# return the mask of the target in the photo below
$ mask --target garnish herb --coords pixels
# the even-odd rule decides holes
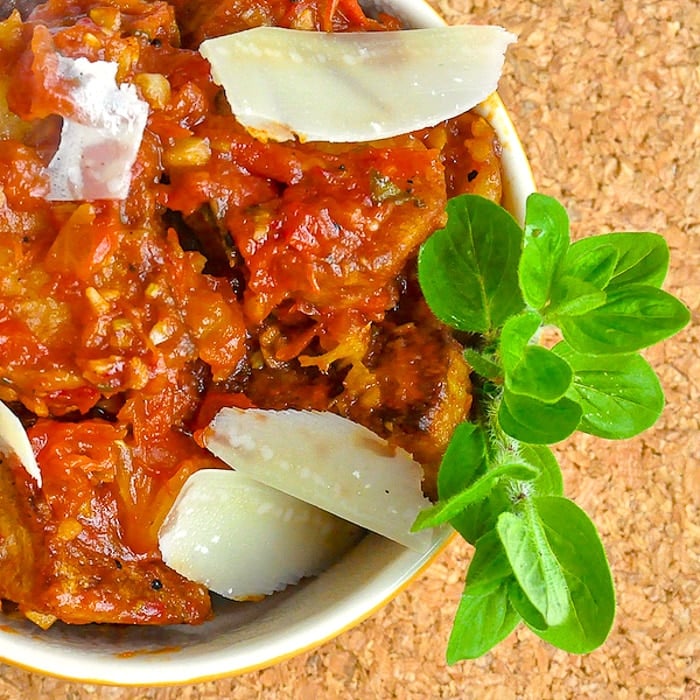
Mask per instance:
[[[677,299],[660,288],[668,271],[669,253],[664,237],[651,233],[613,233],[570,242],[568,213],[556,200],[538,193],[528,197],[524,229],[499,205],[476,195],[461,195],[448,202],[448,223],[422,245],[418,262],[419,281],[426,300],[436,316],[456,330],[474,333],[479,342],[464,353],[475,374],[475,419],[458,426],[445,453],[438,477],[439,502],[419,514],[413,530],[449,523],[475,548],[447,650],[448,663],[481,656],[511,633],[521,620],[543,640],[571,653],[588,653],[604,643],[613,625],[616,593],[602,542],[591,519],[563,494],[561,469],[548,445],[564,440],[577,430],[608,439],[631,438],[653,425],[662,411],[665,396],[655,372],[638,351],[675,334],[689,322],[689,310]],[[563,338],[550,348],[540,343],[546,329]]]

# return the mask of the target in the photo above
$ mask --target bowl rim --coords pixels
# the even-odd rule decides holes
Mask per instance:
[[[150,643],[139,649],[137,641],[118,640],[119,651],[96,648],[73,648],[61,644],[61,638],[51,638],[50,631],[31,630],[32,623],[21,621],[19,626],[30,631],[25,635],[10,623],[0,625],[0,660],[21,669],[65,680],[90,684],[129,687],[175,686],[230,678],[269,667],[317,647],[359,624],[383,607],[417,578],[448,545],[455,535],[454,531],[443,529],[435,532],[430,548],[422,552],[414,552],[377,535],[369,534],[344,558],[319,576],[286,591],[288,600],[304,595],[307,610],[329,584],[325,583],[330,577],[342,595],[331,596],[333,603],[308,623],[298,620],[286,627],[284,635],[268,630],[258,638],[237,640],[233,643],[208,644],[192,658],[190,648],[164,644],[154,649]],[[343,581],[351,571],[360,571],[359,566],[371,559],[378,572],[370,590]],[[276,622],[275,607],[268,605],[263,615],[253,617],[254,621]],[[170,626],[157,629],[166,637],[173,628],[187,626]],[[63,626],[67,634],[81,630]],[[266,603],[245,604],[260,608]],[[276,596],[270,596],[266,602],[273,602]],[[195,633],[202,626],[189,628]],[[138,633],[139,628],[131,627],[132,632]],[[379,564],[389,562],[379,570]]]
[[[67,643],[61,635],[30,628],[28,623],[7,618],[0,625],[0,661],[25,670],[70,681],[127,687],[150,686],[174,686],[233,677],[269,667],[317,647],[361,623],[387,604],[416,580],[447,547],[455,534],[451,529],[436,530],[430,546],[423,552],[413,552],[376,535],[369,535],[341,561],[319,576],[292,590],[287,598],[303,601],[308,610],[313,610],[315,599],[332,583],[346,588],[343,595],[330,600],[321,613],[286,626],[284,635],[267,631],[252,640],[244,636],[232,643],[226,642],[228,635],[222,636],[217,644],[183,646],[147,641],[139,648],[135,642],[121,642],[116,649],[85,648],[80,643],[86,628],[77,631],[77,644]],[[499,95],[494,93],[475,109],[494,127],[503,147],[504,205],[522,225],[526,200],[535,189],[532,171],[515,128]],[[409,27],[443,26],[448,23],[424,0],[366,0],[361,4],[370,12],[379,7],[397,16]],[[352,587],[353,571],[360,562],[366,569],[368,560],[378,567],[370,586],[364,580],[361,588]],[[273,600],[262,613],[250,619],[274,625],[285,605],[277,606]],[[171,628],[160,628],[165,638]],[[265,602],[253,605],[265,607]]]

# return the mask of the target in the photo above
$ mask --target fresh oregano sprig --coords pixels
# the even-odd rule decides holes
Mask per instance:
[[[475,548],[447,650],[448,663],[481,656],[502,640],[522,621],[542,639],[570,653],[588,653],[603,643],[612,627],[615,611],[613,580],[601,540],[591,519],[563,493],[561,469],[548,445],[565,439],[577,430],[608,439],[631,438],[656,423],[665,401],[657,375],[639,351],[676,333],[689,322],[689,310],[677,299],[660,288],[668,271],[669,253],[664,237],[651,233],[617,233],[595,236],[571,243],[567,211],[554,199],[536,193],[528,197],[524,229],[501,207],[477,195],[463,195],[448,201],[448,223],[422,245],[418,262],[419,281],[426,300],[436,316],[456,330],[473,333],[480,341],[464,353],[475,374],[475,418],[458,426],[445,453],[438,476],[438,502],[418,515],[414,530],[449,523]],[[563,339],[549,348],[540,342],[545,330],[557,329]]]

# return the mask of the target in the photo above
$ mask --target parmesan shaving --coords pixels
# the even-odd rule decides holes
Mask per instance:
[[[427,530],[411,533],[411,527],[420,511],[431,504],[421,491],[422,468],[406,451],[394,446],[359,424],[329,412],[223,408],[204,432],[203,438],[207,448],[231,467],[258,481],[417,551],[425,551],[432,543],[432,534]]]
[[[203,469],[191,475],[185,483],[159,531],[159,545],[164,562],[186,578],[201,583],[222,596],[238,600],[254,599],[281,590],[303,578],[321,573],[357,542],[363,530],[326,512],[262,484],[238,472],[218,469]]]
[[[39,486],[43,485],[41,473],[30,442],[26,432],[19,419],[4,403],[0,401],[0,454],[14,454],[30,476],[34,478]]]
[[[148,104],[139,98],[133,85],[116,85],[117,63],[101,61],[91,62],[84,58],[72,59],[59,56],[59,78],[74,85],[70,95],[73,102],[79,106],[79,113],[73,118],[64,118],[59,148],[48,166],[50,185],[49,200],[62,201],[109,199],[126,199],[131,183],[131,173],[142,139],[149,111]]]
[[[507,46],[517,38],[500,26],[454,26],[398,31],[345,33],[325,33],[270,27],[259,27],[204,41],[199,50],[210,63],[214,80],[223,87],[236,119],[257,137],[283,141],[292,138],[338,142],[360,142],[389,137],[430,126],[463,113],[480,103],[496,90]]]

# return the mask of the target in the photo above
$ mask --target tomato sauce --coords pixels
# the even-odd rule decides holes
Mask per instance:
[[[198,468],[220,466],[196,441],[196,434],[222,405],[330,409],[360,422],[414,453],[426,468],[426,492],[434,493],[436,465],[454,427],[470,407],[468,371],[459,345],[426,308],[416,284],[414,259],[419,245],[444,222],[445,199],[466,190],[501,200],[500,151],[492,128],[472,113],[420,132],[366,144],[278,143],[258,141],[237,123],[196,46],[203,39],[263,24],[324,31],[380,31],[400,27],[395,17],[368,18],[354,0],[222,0],[215,2],[120,0],[48,0],[23,21],[16,11],[0,24],[0,397],[25,421],[45,480],[42,490],[9,457],[0,463],[3,485],[0,525],[0,595],[40,624],[102,622],[153,624],[202,621],[211,614],[207,590],[164,567],[158,551],[157,532],[185,479]],[[59,142],[62,119],[81,119],[81,108],[57,70],[58,56],[117,63],[117,82],[133,85],[150,110],[126,200],[49,201],[46,168]]]

